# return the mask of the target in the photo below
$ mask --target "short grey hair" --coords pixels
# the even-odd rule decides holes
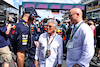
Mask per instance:
[[[56,20],[51,19],[47,21],[47,25],[50,21],[50,23],[53,23],[55,28],[57,28],[58,23],[57,22]]]

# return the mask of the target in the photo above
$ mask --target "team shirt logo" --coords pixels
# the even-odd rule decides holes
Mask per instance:
[[[27,45],[28,39],[28,35],[22,35],[22,45]]]
[[[58,35],[62,35],[63,33],[61,29],[57,29],[56,32]]]
[[[32,26],[31,28],[31,32],[34,32],[34,28]]]

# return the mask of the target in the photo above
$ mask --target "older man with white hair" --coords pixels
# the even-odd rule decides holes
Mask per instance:
[[[35,61],[35,66],[38,67],[38,61],[36,60],[39,60],[40,67],[55,67],[57,64],[58,62],[58,67],[61,67],[61,65],[63,61],[63,46],[62,39],[57,33],[56,35],[57,22],[55,20],[51,19],[47,22],[47,32],[44,33],[40,35],[39,40],[39,46],[36,50]]]

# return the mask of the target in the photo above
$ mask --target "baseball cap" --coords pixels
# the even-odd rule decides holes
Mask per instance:
[[[32,17],[37,17],[41,18],[37,13],[33,7],[29,7],[25,8],[25,13],[33,14],[32,15]]]

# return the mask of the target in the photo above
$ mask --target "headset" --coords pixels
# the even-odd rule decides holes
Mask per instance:
[[[33,21],[35,19],[32,17],[32,13],[31,15],[30,13],[29,20]]]
[[[34,10],[30,12],[29,20],[33,21],[34,20],[33,16],[34,18],[36,14],[35,10]]]

